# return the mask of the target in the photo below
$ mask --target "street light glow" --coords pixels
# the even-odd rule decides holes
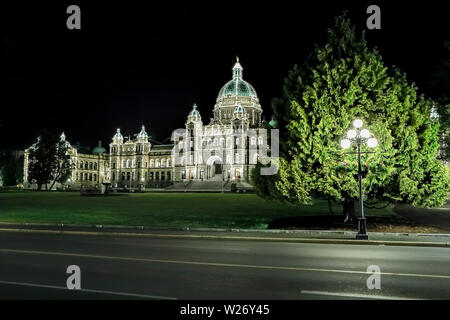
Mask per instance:
[[[369,130],[366,129],[362,129],[360,133],[360,136],[365,139],[366,139],[370,137],[370,133]]]
[[[342,140],[341,140],[340,144],[343,149],[348,149],[350,147],[351,143],[352,142],[348,139],[344,139]]]
[[[360,119],[355,119],[353,122],[353,126],[356,128],[361,128],[363,124],[362,120]]]
[[[351,129],[351,131],[350,129],[347,133],[347,137],[348,139],[352,139],[356,137],[357,135],[357,134],[356,130]]]
[[[357,144],[358,166],[359,193],[360,210],[361,216],[358,220],[358,232],[355,239],[361,239],[368,240],[368,235],[366,229],[366,219],[364,215],[364,204],[362,182],[361,155],[361,153],[374,153],[372,152],[361,152],[361,146],[363,143],[367,143],[368,147],[372,148],[376,147],[378,143],[376,138],[372,137],[370,131],[367,129],[362,129],[363,122],[359,119],[355,119],[353,122],[354,129],[350,129],[347,133],[347,138],[342,140],[341,140],[340,144],[343,149],[348,149],[353,141]]]
[[[369,138],[367,142],[367,145],[371,148],[372,148],[376,147],[378,143],[376,138]]]

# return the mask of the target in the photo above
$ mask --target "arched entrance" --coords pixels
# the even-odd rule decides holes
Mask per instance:
[[[217,177],[222,178],[223,167],[221,158],[217,156],[212,156],[206,161],[207,167],[207,179],[209,179]]]

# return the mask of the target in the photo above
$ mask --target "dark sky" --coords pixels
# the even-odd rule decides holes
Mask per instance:
[[[293,64],[301,64],[315,46],[326,41],[327,29],[333,25],[335,17],[347,10],[358,31],[365,28],[367,5],[379,4],[382,14],[382,30],[365,31],[370,46],[377,46],[387,65],[396,65],[406,72],[410,81],[416,82],[423,93],[429,93],[429,78],[438,63],[445,56],[443,41],[449,38],[448,13],[442,1],[354,1],[321,1],[257,2],[247,3],[239,1],[223,2],[212,1],[201,5],[185,1],[181,4],[167,1],[165,6],[152,6],[153,1],[123,2],[73,1],[41,2],[5,4],[2,9],[2,48],[1,75],[5,77],[6,93],[2,94],[0,121],[0,148],[24,149],[34,141],[40,128],[47,128],[55,132],[65,131],[69,142],[92,146],[100,139],[107,145],[118,126],[126,134],[138,133],[143,123],[159,142],[168,137],[173,130],[184,126],[184,121],[194,102],[198,104],[204,122],[208,122],[219,90],[231,77],[231,70],[237,54],[244,68],[244,78],[252,84],[256,90],[267,119],[271,116],[270,101],[281,94],[282,81]],[[75,3],[81,7],[81,30],[67,30],[66,25],[66,7]]]

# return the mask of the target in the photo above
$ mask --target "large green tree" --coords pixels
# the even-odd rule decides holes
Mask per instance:
[[[57,136],[43,129],[36,142],[29,148],[28,169],[28,181],[30,182],[34,181],[38,186],[39,191],[44,184],[48,189],[48,184],[51,183],[50,190],[56,182],[64,183],[71,174],[72,166],[70,161],[70,157],[67,153],[69,146],[62,134],[59,140],[58,140]]]
[[[448,182],[444,165],[437,159],[439,123],[430,116],[432,101],[417,93],[416,85],[407,82],[406,75],[395,67],[387,68],[377,50],[369,48],[363,36],[357,37],[354,28],[346,17],[338,17],[333,28],[329,30],[328,42],[322,46],[317,46],[302,67],[294,66],[285,80],[282,98],[274,99],[272,105],[274,116],[280,136],[280,148],[279,171],[276,176],[262,176],[255,170],[255,183],[258,194],[268,198],[285,200],[295,203],[311,203],[314,198],[330,199],[342,204],[346,217],[354,215],[354,203],[358,199],[357,158],[354,154],[348,154],[339,146],[354,118],[360,118],[380,143],[373,154],[363,154],[364,197],[370,204],[379,201],[397,203],[410,203],[415,206],[430,207],[443,205],[447,194]]]
[[[52,189],[56,182],[64,184],[71,175],[73,169],[73,165],[70,159],[70,155],[68,153],[70,145],[65,139],[64,132],[60,138],[59,142],[57,143],[56,148],[54,163],[53,165],[54,169],[52,173],[52,177],[53,181],[51,185],[50,189]]]

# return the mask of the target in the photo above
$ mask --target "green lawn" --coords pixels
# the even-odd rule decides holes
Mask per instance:
[[[300,216],[329,214],[327,202],[318,200],[313,206],[301,205],[296,206],[262,199],[254,194],[237,194],[147,193],[126,194],[114,195],[105,197],[83,196],[75,192],[40,192],[11,190],[0,192],[0,222],[21,223],[25,222],[34,223],[97,224],[112,225],[138,225],[168,227],[209,227],[265,229],[272,220],[279,218]],[[368,215],[394,215],[390,207],[382,210],[372,210]],[[336,214],[341,214],[341,207],[336,206],[334,210]]]

